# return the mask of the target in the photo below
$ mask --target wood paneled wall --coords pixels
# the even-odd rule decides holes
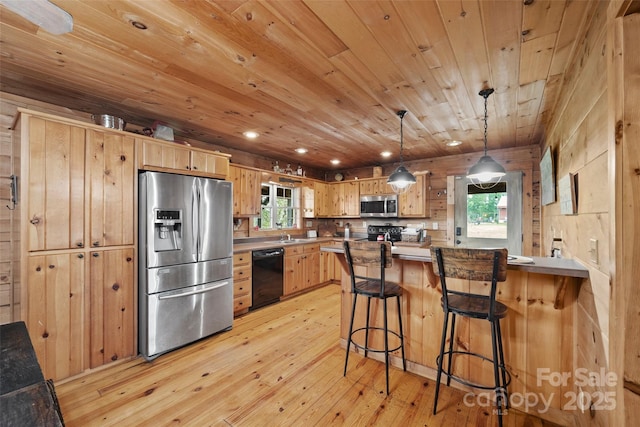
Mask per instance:
[[[589,269],[590,279],[582,282],[577,303],[577,338],[573,368],[584,368],[591,372],[599,372],[600,368],[608,369],[610,261],[609,257],[610,229],[609,177],[609,138],[607,134],[608,112],[606,46],[607,2],[600,2],[587,23],[589,30],[577,49],[579,53],[567,74],[567,80],[560,95],[555,114],[543,145],[551,148],[554,155],[556,182],[570,173],[574,175],[576,185],[577,213],[573,215],[563,215],[558,201],[542,207],[542,253],[550,253],[553,238],[561,238],[560,249],[563,256],[577,259]],[[607,425],[608,413],[602,410],[595,410],[595,418],[591,419],[589,413],[575,410],[579,425]],[[582,391],[589,396],[606,391],[606,387],[583,387]],[[597,241],[597,254],[590,252],[591,239]]]

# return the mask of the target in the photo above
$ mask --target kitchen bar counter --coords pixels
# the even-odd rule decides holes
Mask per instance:
[[[507,280],[498,285],[498,299],[510,309],[502,324],[506,364],[513,378],[508,391],[519,398],[511,401],[513,407],[562,424],[567,423],[567,413],[562,411],[562,407],[571,404],[570,399],[574,390],[571,382],[559,384],[540,377],[540,372],[569,374],[573,378],[577,351],[575,344],[577,329],[575,323],[578,291],[583,279],[588,277],[588,270],[574,260],[531,257],[533,264],[519,264],[516,259],[509,262]],[[434,273],[429,248],[399,247],[393,248],[393,265],[386,272],[387,280],[399,283],[403,289],[402,308],[407,369],[434,380],[443,320],[439,279]],[[464,319],[457,320],[455,344],[458,348],[483,354],[491,354],[491,332],[486,321]],[[321,251],[335,253],[342,266],[341,340],[345,346],[352,304],[351,285],[342,244],[337,242],[321,246]],[[492,384],[493,378],[492,370],[473,358],[456,358],[453,369],[455,373],[474,382]],[[454,279],[448,281],[452,287],[474,291],[475,287],[483,287],[487,284]],[[382,318],[382,305],[373,300],[371,319],[373,325]],[[354,327],[363,326],[366,312],[365,304],[358,305]],[[397,350],[392,357],[392,364],[401,367],[401,359]],[[373,346],[383,345],[381,336],[370,338]],[[396,319],[394,304],[390,304],[389,319]],[[381,359],[377,354],[369,353],[369,357]],[[394,330],[398,325],[390,325]],[[474,404],[481,403],[473,399]]]
[[[572,259],[537,257],[528,257],[534,263],[523,263],[520,256],[517,260],[508,260],[508,269],[547,274],[580,278],[588,278],[589,271],[578,262]],[[427,248],[418,248],[412,247],[394,246],[392,249],[394,258],[411,261],[432,262],[431,251]],[[333,243],[335,244],[322,246],[321,251],[340,253],[344,253],[344,249],[341,243]]]

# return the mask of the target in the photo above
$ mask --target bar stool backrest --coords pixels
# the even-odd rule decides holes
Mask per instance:
[[[380,281],[380,296],[384,296],[385,272],[385,268],[392,267],[392,251],[390,242],[352,241],[345,241],[343,245],[347,262],[349,266],[352,286],[352,292],[356,292],[356,284],[358,280],[376,281]],[[371,275],[362,275],[356,274],[355,266],[367,267],[366,271],[373,271],[369,268],[379,268],[380,272],[378,278]]]
[[[497,287],[497,283],[506,281],[508,250],[504,249],[478,249],[446,247],[435,247],[431,247],[432,259],[435,252],[435,259],[432,263],[435,274],[440,276],[443,295],[443,308],[448,311],[448,297],[453,294],[462,296],[469,295],[479,296],[477,294],[447,289],[446,277],[475,281],[491,281],[491,288],[487,297],[491,299],[489,318],[493,318]]]

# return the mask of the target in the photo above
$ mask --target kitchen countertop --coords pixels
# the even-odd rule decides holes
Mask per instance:
[[[508,261],[508,269],[544,274],[581,278],[589,278],[589,271],[578,262],[572,259],[539,257],[527,257],[525,261],[534,261],[526,263],[521,262],[524,257],[518,257],[518,259]],[[425,262],[432,262],[431,251],[427,248],[423,248],[394,246],[392,250],[393,252],[393,257],[403,260]],[[334,243],[321,246],[321,251],[340,253],[345,253],[342,244]]]
[[[249,241],[245,243],[234,243],[233,248],[233,253],[238,253],[248,251],[258,250],[283,247],[284,248],[291,246],[317,243],[326,244],[330,244],[336,241],[343,241],[343,238],[339,237],[318,237],[316,238],[294,238],[289,242],[285,242],[278,240],[254,241],[255,242]],[[357,240],[356,238],[351,240]]]

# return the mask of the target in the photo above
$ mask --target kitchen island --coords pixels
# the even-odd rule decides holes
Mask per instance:
[[[513,378],[509,388],[512,407],[561,423],[568,419],[568,413],[561,410],[575,403],[573,381],[576,364],[576,301],[581,280],[588,277],[588,270],[574,260],[566,259],[532,257],[524,262],[521,258],[509,262],[507,280],[498,285],[498,299],[509,307],[509,313],[502,323],[506,364]],[[393,266],[386,271],[387,280],[399,282],[403,289],[402,311],[407,369],[423,376],[434,379],[442,329],[443,315],[439,279],[433,272],[431,253],[428,248],[393,247]],[[455,345],[467,351],[490,354],[491,348],[490,330],[485,321],[461,319],[457,323]],[[342,276],[341,338],[346,347],[351,305],[350,281],[342,244],[334,244],[321,246],[321,251],[336,253],[344,268]],[[472,358],[454,360],[454,373],[478,383],[492,384],[493,375],[490,366]],[[449,279],[450,286],[473,291],[475,287],[489,285]],[[375,300],[372,304],[372,324],[382,318],[382,310]],[[356,313],[356,325],[364,324],[365,307],[362,303]],[[568,381],[550,381],[549,374],[571,374]],[[481,393],[469,400],[469,404],[487,404]],[[395,366],[401,366],[397,351],[391,359]],[[390,313],[390,320],[398,317]],[[382,340],[381,336],[372,339]]]

